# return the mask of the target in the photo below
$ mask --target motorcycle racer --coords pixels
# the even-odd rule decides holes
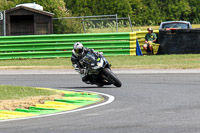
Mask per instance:
[[[75,69],[81,76],[82,77],[82,81],[86,83],[87,84],[94,84],[98,86],[98,87],[102,87],[105,85],[110,85],[112,84],[117,87],[121,87],[121,85],[122,85],[120,81],[116,76],[111,70],[111,66],[104,56],[102,54],[104,53],[100,52],[100,53],[88,48],[84,47],[82,43],[78,42],[76,42],[73,47],[71,59],[72,65]]]
[[[86,70],[85,69],[81,62],[80,62],[83,57],[89,52],[97,54],[102,54],[98,52],[94,52],[94,51],[95,50],[84,47],[82,43],[78,42],[76,42],[75,44],[74,42],[72,53],[71,59],[72,65],[79,74],[81,74],[82,80],[83,82],[87,82],[88,81],[87,76]]]

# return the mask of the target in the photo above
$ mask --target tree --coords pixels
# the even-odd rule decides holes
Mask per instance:
[[[51,12],[55,14],[54,17],[78,16],[84,16],[105,15],[111,15],[118,14],[119,17],[127,17],[128,13],[130,15],[133,23],[133,25],[159,25],[160,22],[170,20],[183,20],[190,21],[193,23],[200,23],[200,0],[142,0],[0,0],[1,5],[0,6],[0,10],[6,10],[12,7],[15,7],[16,4],[26,3],[30,3],[35,2],[43,6],[45,11]],[[66,30],[70,31],[81,32],[84,30],[80,28],[80,21],[68,20],[69,21],[64,20],[60,20],[54,24],[54,28],[57,33],[62,33]]]
[[[0,0],[0,11],[6,10],[10,8],[11,7],[13,7],[15,5],[14,2],[5,0]]]
[[[167,0],[169,1],[165,1],[164,4],[165,5],[164,8],[160,9],[163,10],[161,11],[166,13],[165,19],[168,20],[188,20],[189,16],[191,13],[191,9],[189,5],[188,0]]]
[[[198,0],[189,0],[189,5],[191,8],[191,14],[188,16],[190,16],[189,21],[191,21],[191,22],[196,24],[200,23],[200,13],[199,15],[200,10],[200,6],[198,5],[200,5],[200,1]]]
[[[131,16],[133,24],[136,25],[144,25],[142,24],[147,23],[146,20],[147,22],[148,11],[148,7],[144,4],[143,0],[131,0],[129,1],[132,8],[132,12]]]
[[[80,16],[98,15],[110,15],[117,14],[121,17],[127,17],[129,13],[133,12],[132,11],[130,3],[129,5],[129,0],[114,0],[110,1],[106,0],[65,0],[67,8],[74,14]]]
[[[168,20],[189,20],[191,16],[190,16],[192,12],[191,7],[188,1],[190,0],[166,0],[168,1],[161,0],[153,0],[149,1],[145,0],[130,0],[130,2],[133,12],[132,16],[134,24],[139,25],[158,25],[160,22]],[[194,2],[199,1],[197,0],[193,0]],[[193,4],[194,6],[194,3]]]

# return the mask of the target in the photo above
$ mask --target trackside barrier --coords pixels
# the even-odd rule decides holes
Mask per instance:
[[[81,42],[83,43],[85,47],[92,48],[96,51],[102,51],[106,56],[121,55],[136,55],[136,38],[141,38],[145,36],[143,32],[139,31],[140,32],[136,32],[112,33],[101,33],[79,34],[61,34],[41,35],[37,35],[15,36],[0,36],[0,59],[8,59],[31,58],[44,58],[67,57],[71,57],[73,44],[76,42]]]

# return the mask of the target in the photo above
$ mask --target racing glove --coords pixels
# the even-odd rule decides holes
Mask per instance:
[[[85,69],[80,69],[80,74],[85,74]]]

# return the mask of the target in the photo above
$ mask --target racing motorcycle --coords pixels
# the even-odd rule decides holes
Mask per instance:
[[[98,54],[94,52],[89,52],[80,60],[80,64],[84,67],[85,72],[84,73],[87,77],[88,80],[87,81],[83,81],[87,84],[95,84],[99,87],[103,87],[105,85],[110,85],[112,84],[116,86],[117,87],[121,87],[122,83],[120,81],[116,76],[111,70],[111,66],[102,54]]]

